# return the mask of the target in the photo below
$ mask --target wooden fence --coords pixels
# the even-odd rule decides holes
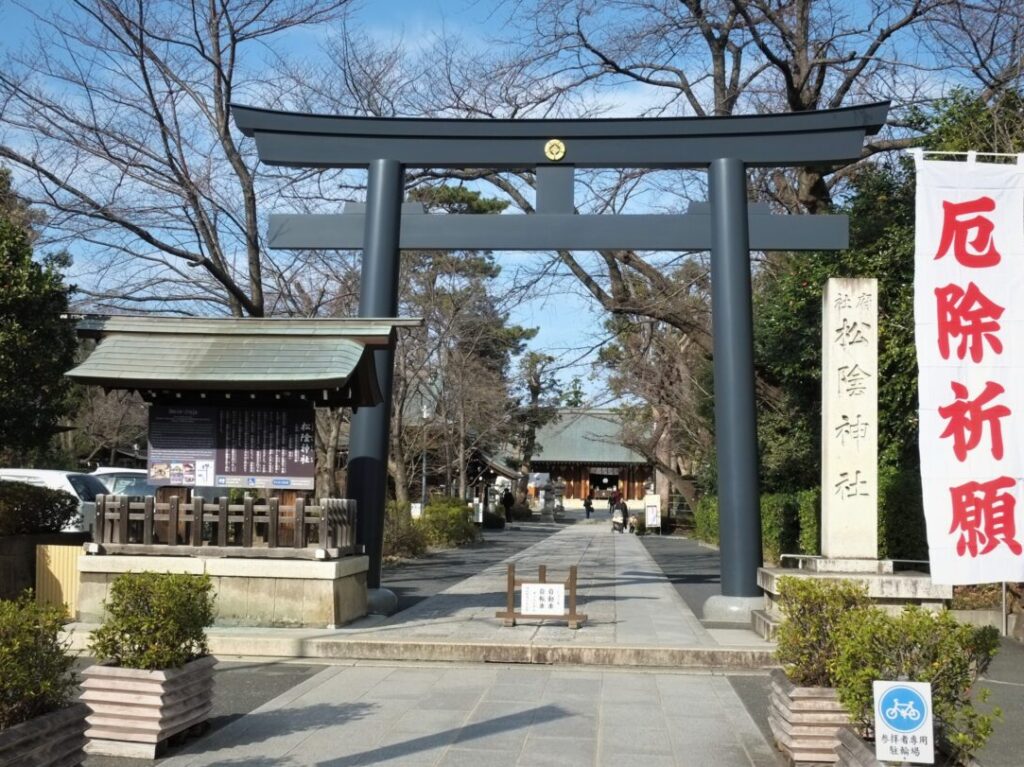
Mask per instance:
[[[81,545],[70,546],[60,545],[37,545],[36,550],[36,570],[35,593],[37,604],[65,606],[70,616],[76,616],[80,578],[77,565],[82,552]]]
[[[346,499],[320,499],[319,505],[308,505],[299,497],[290,505],[282,505],[276,497],[258,505],[249,496],[240,504],[232,504],[224,497],[209,501],[195,494],[190,502],[182,502],[176,495],[161,503],[151,496],[139,501],[125,496],[101,495],[96,498],[96,540],[104,553],[223,556],[331,558],[355,554],[356,501]]]

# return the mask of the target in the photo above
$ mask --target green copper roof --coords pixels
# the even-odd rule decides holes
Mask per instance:
[[[558,420],[547,424],[540,429],[536,435],[540,448],[530,463],[585,463],[594,465],[649,464],[644,457],[621,444],[621,420],[612,410],[562,410]]]
[[[85,318],[78,323],[79,334],[101,339],[89,358],[66,374],[82,383],[117,389],[136,389],[142,391],[279,392],[332,391],[331,401],[346,401],[358,406],[380,402],[372,356],[366,348],[384,348],[393,343],[394,326],[418,324],[420,320],[334,319],[208,319],[121,316],[106,318]]]

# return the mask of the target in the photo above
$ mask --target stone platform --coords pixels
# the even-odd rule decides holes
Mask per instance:
[[[771,639],[781,618],[778,608],[779,580],[784,577],[825,580],[850,580],[864,585],[870,598],[875,605],[895,614],[908,606],[915,605],[934,610],[942,609],[953,596],[951,586],[934,584],[928,574],[911,570],[897,571],[892,560],[842,559],[819,557],[799,557],[799,567],[758,568],[758,585],[765,591],[765,609],[756,611],[752,616],[752,625],[759,635]]]
[[[396,660],[695,668],[758,669],[774,666],[773,646],[748,630],[704,628],[636,536],[611,533],[606,520],[551,527],[551,536],[507,559],[391,617],[370,616],[337,630],[281,629],[217,626],[207,631],[211,652],[218,656],[264,656],[389,661]],[[546,565],[549,582],[564,579],[571,564],[579,567],[579,610],[589,617],[579,630],[570,630],[563,619],[525,620],[506,628],[494,614],[505,607],[507,562],[515,562],[517,578],[530,580],[540,565]],[[80,624],[73,636],[74,648],[84,650],[90,626]],[[265,570],[278,564],[266,563]]]
[[[215,627],[335,628],[362,617],[367,613],[366,580],[368,557],[360,555],[325,561],[273,559],[111,555],[86,555],[79,558],[80,581],[78,619],[85,624],[99,623],[103,613],[102,601],[108,596],[110,583],[121,573],[147,571],[210,575],[216,596],[215,609]]]

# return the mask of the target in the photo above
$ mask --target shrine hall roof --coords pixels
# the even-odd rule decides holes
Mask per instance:
[[[530,463],[585,463],[596,466],[601,465],[645,464],[650,463],[643,456],[622,444],[621,419],[614,411],[603,409],[561,410],[558,419],[545,425],[538,430],[536,437],[540,447]]]

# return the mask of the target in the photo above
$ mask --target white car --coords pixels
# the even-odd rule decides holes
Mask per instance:
[[[0,470],[0,481],[15,481],[66,492],[79,499],[80,522],[66,526],[61,532],[93,532],[95,525],[95,500],[97,495],[109,493],[106,487],[97,477],[88,474],[58,470],[49,470],[4,468]]]
[[[131,495],[135,493],[125,493],[126,489],[139,487],[145,484],[149,473],[144,469],[135,469],[120,467],[99,467],[91,473],[100,480],[107,488],[106,492],[117,495],[127,494]]]

